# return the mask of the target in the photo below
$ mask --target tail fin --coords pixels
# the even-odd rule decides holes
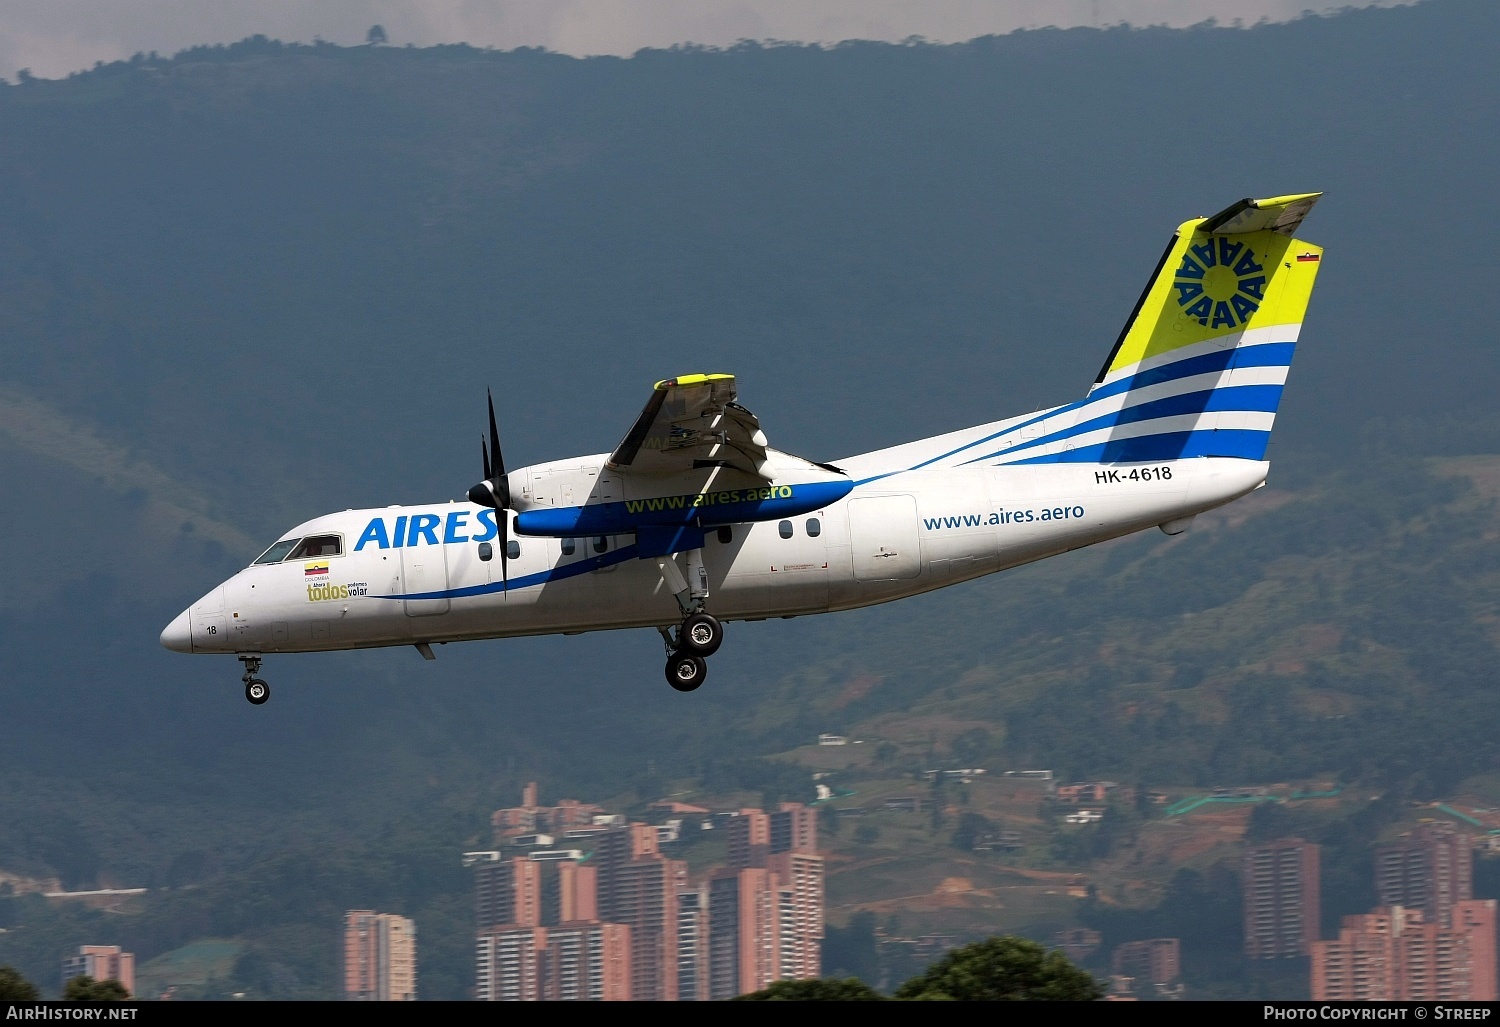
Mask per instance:
[[[1179,227],[1086,399],[1052,413],[1043,435],[1002,462],[1134,462],[1198,456],[1227,456],[1262,460],[1323,250],[1292,236],[1321,193],[1242,200],[1212,217],[1191,220]],[[1071,422],[1063,426],[1056,417],[1068,410]]]

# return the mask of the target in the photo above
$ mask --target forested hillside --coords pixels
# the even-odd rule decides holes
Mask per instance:
[[[317,995],[333,988],[330,910],[371,903],[420,917],[427,996],[461,996],[467,984],[463,878],[447,860],[527,778],[557,793],[627,804],[679,788],[795,794],[806,778],[766,759],[826,730],[873,730],[895,715],[966,723],[964,753],[997,766],[1048,765],[1065,774],[1194,786],[1324,775],[1428,798],[1497,767],[1495,478],[1500,362],[1484,302],[1495,276],[1486,188],[1496,160],[1500,84],[1490,70],[1500,11],[1478,0],[1436,1],[1246,29],[1036,31],[952,46],[739,47],[581,60],[527,50],[294,47],[260,39],[0,88],[0,466],[0,513],[13,541],[0,588],[0,870],[87,884],[192,886],[125,918],[45,917],[34,899],[0,901],[0,960],[46,961],[106,928],[150,956],[199,937],[245,937],[265,993]],[[732,370],[775,446],[821,461],[1066,400],[1090,383],[1173,225],[1244,196],[1319,189],[1328,193],[1303,231],[1328,251],[1275,433],[1271,487],[1175,541],[1155,533],[884,609],[819,619],[734,626],[707,687],[683,697],[660,681],[659,641],[649,632],[448,646],[428,665],[409,650],[268,659],[276,700],[260,710],[244,703],[234,662],[162,652],[156,634],[175,613],[298,520],[331,509],[458,496],[476,476],[485,384],[495,387],[508,459],[518,464],[614,446],[655,379],[691,371]]]

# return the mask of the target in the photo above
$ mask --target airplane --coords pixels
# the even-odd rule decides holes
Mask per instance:
[[[731,374],[689,374],[656,383],[641,414],[614,451],[506,470],[491,396],[487,439],[482,438],[483,479],[467,491],[466,501],[333,512],[299,525],[172,620],[160,636],[169,651],[236,655],[251,704],[270,698],[260,671],[264,655],[410,645],[430,661],[434,643],[625,628],[656,628],[666,645],[666,680],[680,692],[699,688],[728,621],[756,621],[854,609],[905,598],[1153,527],[1175,536],[1196,517],[1263,487],[1269,470],[1266,448],[1323,250],[1294,235],[1321,193],[1240,200],[1218,213],[1179,225],[1090,389],[1075,402],[831,462],[812,461],[771,448],[758,418],[741,404]]]

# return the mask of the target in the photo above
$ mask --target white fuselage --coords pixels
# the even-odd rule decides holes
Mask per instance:
[[[709,585],[708,607],[720,620],[754,620],[852,609],[910,596],[1158,525],[1168,526],[1244,495],[1263,484],[1269,465],[1261,460],[1205,457],[1140,464],[1057,464],[889,469],[893,450],[843,462],[855,487],[840,499],[795,517],[709,529],[701,554]],[[520,553],[507,562],[508,587],[502,587],[501,552],[490,510],[461,502],[333,513],[292,530],[288,536],[335,535],[341,539],[340,556],[249,566],[207,594],[174,622],[178,649],[201,653],[270,653],[332,650],[675,624],[683,616],[656,560],[636,558],[632,534],[566,538],[511,535]],[[523,469],[512,477],[536,486],[530,502],[545,504],[541,483],[553,482],[556,503],[583,503],[608,473],[600,456]]]

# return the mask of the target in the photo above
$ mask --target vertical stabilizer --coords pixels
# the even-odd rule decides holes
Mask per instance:
[[[1081,408],[1074,428],[1108,435],[1085,447],[1074,442],[1075,459],[1146,460],[1188,456],[1264,457],[1279,400],[1322,257],[1322,249],[1293,235],[1321,194],[1313,193],[1240,201],[1212,217],[1185,222],[1178,230]]]
[[[1179,227],[1086,398],[1049,412],[1003,433],[1003,449],[980,459],[999,457],[998,463],[1137,462],[1212,455],[1262,460],[1322,255],[1322,248],[1295,237],[1294,233],[1321,194],[1310,193],[1240,201],[1212,217],[1190,220]]]

